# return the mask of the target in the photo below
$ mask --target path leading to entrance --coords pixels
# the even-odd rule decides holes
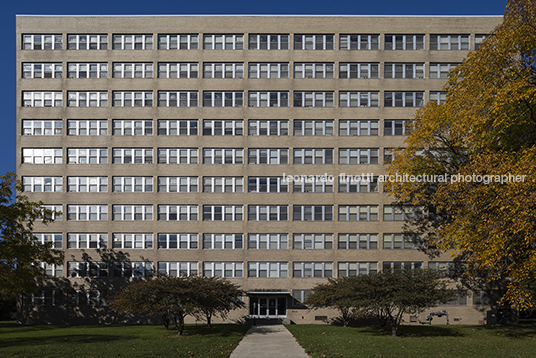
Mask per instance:
[[[299,358],[309,358],[305,351],[297,342],[290,332],[282,325],[258,325],[252,327],[247,333],[229,358],[276,358],[280,357]]]

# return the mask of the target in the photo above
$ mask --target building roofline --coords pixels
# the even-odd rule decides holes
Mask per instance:
[[[503,17],[503,15],[316,15],[298,14],[294,15],[288,14],[280,15],[282,14],[179,14],[147,14],[141,15],[137,14],[131,15],[60,15],[62,14],[55,15],[47,14],[49,15],[31,14],[16,14],[16,17],[396,17],[398,18],[403,17],[407,18],[420,17],[434,17],[457,18],[455,17],[464,18],[484,18],[488,17],[495,18]]]

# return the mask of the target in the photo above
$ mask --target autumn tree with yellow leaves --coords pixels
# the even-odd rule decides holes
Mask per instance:
[[[509,0],[502,23],[489,34],[478,50],[469,54],[465,60],[450,73],[448,82],[444,88],[448,96],[443,104],[429,103],[415,115],[415,126],[407,139],[403,150],[399,150],[388,170],[389,174],[404,173],[411,175],[450,175],[447,182],[387,182],[385,188],[395,199],[399,205],[416,205],[424,207],[428,214],[424,219],[407,224],[406,230],[423,234],[423,247],[431,256],[447,251],[458,260],[467,263],[466,276],[484,278],[489,282],[501,282],[506,289],[501,303],[522,309],[536,308],[535,284],[536,280],[536,0]]]

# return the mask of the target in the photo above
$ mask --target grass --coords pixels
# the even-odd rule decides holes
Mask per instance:
[[[228,357],[248,330],[249,325],[214,325],[213,329],[202,325],[187,325],[183,337],[171,338],[166,337],[175,334],[176,330],[166,331],[163,326],[138,325],[88,325],[84,326],[46,325],[20,326],[13,322],[0,322],[0,357],[62,357],[149,357],[153,356],[196,357]]]
[[[311,357],[404,357],[461,357],[466,358],[475,357],[484,358],[498,357],[502,358],[513,357],[536,357],[536,323],[508,327],[464,326],[402,326],[399,330],[399,337],[393,339],[390,335],[390,330],[381,332],[377,326],[355,327],[347,327],[320,325],[291,325],[287,327]]]

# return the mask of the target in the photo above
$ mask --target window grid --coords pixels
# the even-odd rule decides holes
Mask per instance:
[[[242,193],[244,190],[244,177],[203,177],[203,193]]]
[[[312,292],[311,290],[292,290],[292,306],[297,307],[301,307],[303,308],[307,306],[302,302],[305,302],[309,296]]]
[[[327,180],[329,179],[323,176],[316,177],[311,175],[312,176],[301,176],[299,180],[293,180],[293,193],[333,193],[333,181]]]
[[[422,269],[423,267],[423,263],[421,262],[412,262],[390,261],[384,261],[382,267],[383,265],[382,270],[385,271],[392,271],[390,272],[401,270],[405,270]]]
[[[293,99],[294,107],[334,107],[334,92],[308,92],[294,91],[294,95]]]
[[[154,70],[153,63],[113,63],[113,78],[153,78],[154,74]]]
[[[454,69],[455,67],[459,65],[459,63],[430,63],[429,76],[432,79],[444,79],[448,78],[448,74],[450,70]]]
[[[364,79],[379,78],[379,63],[339,63],[339,78],[344,79],[357,78]]]
[[[61,233],[32,233],[32,234],[37,241],[42,244],[51,244],[50,248],[60,249],[62,248],[63,236]]]
[[[22,43],[23,42],[22,46],[23,50],[62,50],[62,35],[60,34],[40,35],[42,34],[24,34]]]
[[[249,50],[289,50],[289,34],[249,34]]]
[[[198,262],[158,262],[158,272],[165,275],[173,277],[192,276],[198,276]]]
[[[384,70],[384,78],[393,78],[416,79],[424,79],[424,63],[385,63]]]
[[[67,107],[108,107],[108,93],[104,91],[98,92],[86,92],[70,91],[66,93],[68,98]]]
[[[447,98],[447,92],[443,91],[431,91],[430,94],[430,102],[433,102],[439,104],[445,103]]]
[[[123,177],[113,177],[112,180],[113,184],[112,191],[115,192],[153,192],[153,177],[129,177],[125,176]]]
[[[300,79],[315,78],[334,78],[334,63],[314,63],[310,62],[304,63],[298,63],[294,62],[294,78]]]
[[[67,205],[67,220],[80,221],[108,221],[108,205]]]
[[[112,135],[129,136],[133,135],[136,136],[140,136],[153,135],[153,120],[112,120]]]
[[[199,63],[185,63],[175,62],[173,63],[158,63],[158,78],[199,78]]]
[[[108,164],[108,149],[104,148],[68,148],[68,164]]]
[[[317,250],[329,250],[333,249],[333,234],[315,234],[313,233],[309,234],[293,234],[293,250],[306,250],[310,249]]]
[[[27,91],[23,91],[22,95],[23,99],[23,103],[22,103],[24,107],[63,107],[63,96],[62,92],[49,92]]]
[[[293,262],[293,278],[329,278],[333,277],[333,262]]]
[[[108,244],[108,234],[98,233],[68,233],[68,241],[67,248],[78,249],[86,249],[90,248],[99,249],[103,249],[107,248]]]
[[[244,124],[243,120],[203,120],[203,135],[220,135],[239,136],[243,135],[243,130]]]
[[[253,250],[257,249],[264,250],[268,249],[271,250],[288,250],[288,234],[248,234],[248,249]]]
[[[153,249],[153,233],[112,233],[113,249]]]
[[[384,120],[384,136],[400,136],[408,134],[413,123],[413,120]]]
[[[203,205],[203,221],[243,221],[243,205]]]
[[[96,34],[85,35],[79,34],[68,34],[67,37],[68,43],[67,50],[108,50],[108,36],[101,34],[102,35]]]
[[[34,79],[43,78],[62,78],[63,67],[62,63],[22,63],[22,78],[30,78]]]
[[[355,234],[339,234],[338,239],[338,250],[373,250],[378,249],[378,234],[359,233]]]
[[[22,177],[23,191],[26,192],[63,192],[63,177]]]
[[[108,177],[67,177],[68,186],[67,191],[70,192],[108,192]]]
[[[62,148],[23,148],[22,151],[23,159],[23,163],[34,164],[62,164]]]
[[[158,249],[198,249],[198,234],[194,233],[172,233],[166,234],[162,233],[158,235]]]
[[[469,51],[470,48],[469,35],[430,35],[430,50],[464,50]]]
[[[388,34],[390,35],[385,35],[385,50],[425,50],[424,41],[424,35],[421,34],[417,35],[392,35]]]
[[[359,176],[354,177],[348,176],[339,176],[338,193],[379,193],[378,177],[373,177],[369,176],[365,177],[363,176],[359,177]]]
[[[248,221],[288,221],[288,205],[248,205]]]
[[[288,183],[285,178],[279,177],[248,177],[248,193],[288,193]]]
[[[358,275],[367,274],[374,274],[378,273],[378,262],[338,262],[338,277],[353,277]]]
[[[63,265],[50,264],[44,263],[46,262],[42,262],[38,265],[44,270],[45,276],[50,277],[63,277]]]
[[[409,235],[402,233],[383,233],[383,250],[390,249],[396,250],[399,249],[411,249],[409,250],[417,249],[419,245],[418,244],[417,239],[415,235]]]
[[[199,209],[197,205],[158,205],[158,221],[198,221],[198,213]]]
[[[339,50],[379,50],[379,35],[375,34],[341,34],[339,37]]]
[[[158,120],[158,135],[185,135],[198,136],[198,120]]]
[[[243,107],[244,97],[244,93],[241,91],[203,91],[203,107]]]
[[[379,120],[339,120],[339,136],[379,136]]]
[[[243,249],[243,234],[203,234],[203,249]]]
[[[198,148],[158,148],[158,164],[198,164]]]
[[[237,78],[239,79],[244,78],[244,63],[227,63],[219,62],[217,63],[203,63],[203,78],[210,78],[214,79],[221,78]]]
[[[82,136],[91,135],[108,135],[108,124],[107,120],[67,120],[67,129],[68,135],[84,135]]]
[[[109,272],[108,269],[108,262],[68,262],[68,277],[107,277]]]
[[[243,278],[243,262],[203,262],[203,277],[213,277],[236,278]]]
[[[196,193],[198,192],[198,184],[199,180],[198,177],[158,177],[158,192]]]
[[[294,34],[294,50],[334,50],[334,34]]]
[[[339,91],[339,107],[379,107],[379,92],[374,92],[352,91],[345,92]]]
[[[153,91],[112,91],[113,107],[153,107]]]
[[[203,48],[206,50],[244,50],[244,34],[205,34],[203,37],[204,41]]]
[[[288,278],[288,262],[248,262],[248,278]]]
[[[125,35],[113,34],[113,50],[153,50],[153,35],[147,34],[123,34]]]
[[[378,221],[378,212],[379,210],[378,205],[339,205],[338,208],[339,214],[338,221],[345,221],[349,222],[358,221]]]
[[[333,221],[333,205],[293,205],[293,221]]]
[[[350,148],[348,149],[339,149],[339,164],[379,164],[379,149],[375,148]]]
[[[268,165],[277,164],[288,164],[288,149],[263,148],[261,149],[248,149],[248,164],[270,164]]]
[[[67,63],[67,78],[108,78],[108,63]]]
[[[334,120],[293,120],[294,136],[332,136],[334,133]]]
[[[63,212],[62,205],[48,205],[44,204],[46,205],[42,205],[43,209],[53,211],[52,215],[49,216],[50,218],[56,220],[54,221],[59,221],[63,220]]]
[[[249,107],[288,107],[288,101],[289,95],[288,91],[249,91],[248,96],[248,101]]]
[[[477,51],[480,47],[488,35],[484,34],[476,34],[475,37],[475,51]]]
[[[424,103],[424,92],[384,92],[384,107],[423,107]]]
[[[243,164],[244,149],[240,148],[204,148],[203,151],[203,164]]]
[[[248,135],[253,136],[287,136],[288,134],[289,124],[288,120],[254,120],[250,119],[248,122]]]
[[[383,205],[383,221],[412,221],[422,219],[423,215],[423,208],[416,206],[401,206]]]
[[[294,149],[293,154],[293,164],[312,164],[316,165],[325,164],[333,164],[334,160],[334,150],[331,148],[324,149],[320,148],[306,148],[304,149]]]
[[[22,120],[22,135],[62,135],[63,131],[61,126],[63,125],[62,120]]]
[[[153,148],[112,148],[113,157],[112,164],[153,164]]]
[[[183,50],[196,50],[200,47],[198,46],[199,40],[199,34],[158,34],[158,50],[170,50],[174,49]]]
[[[289,63],[266,63],[248,63],[248,75],[250,79],[275,78],[289,78]]]
[[[128,262],[113,262],[113,277],[151,277],[153,273],[153,262],[130,261]]]
[[[117,221],[153,221],[153,205],[113,205],[112,208],[113,215],[112,220]]]
[[[158,91],[158,107],[198,107],[198,91]]]

